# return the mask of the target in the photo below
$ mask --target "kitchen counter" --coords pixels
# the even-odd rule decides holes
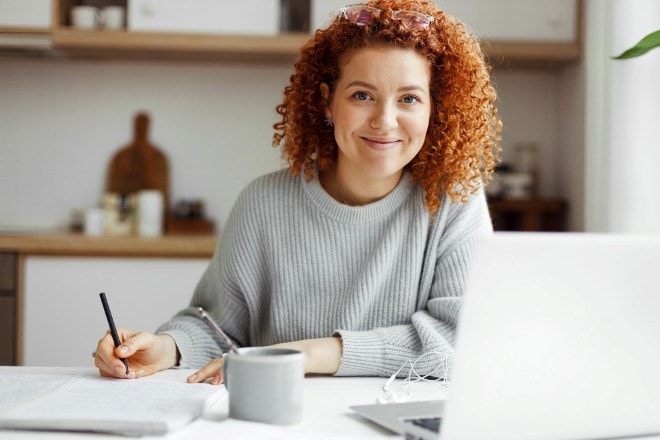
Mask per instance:
[[[13,252],[25,255],[89,256],[147,257],[198,258],[210,258],[213,254],[218,239],[218,235],[170,235],[152,238],[129,236],[88,236],[83,234],[67,233],[49,233],[47,234],[18,234],[0,235],[0,252]]]

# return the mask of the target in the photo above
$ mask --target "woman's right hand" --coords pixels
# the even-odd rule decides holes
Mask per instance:
[[[166,335],[159,335],[143,332],[137,332],[127,329],[117,328],[119,336],[123,342],[119,347],[115,347],[112,337],[109,332],[100,339],[97,346],[95,357],[95,365],[99,370],[101,376],[121,378],[136,378],[148,375],[175,366],[178,362],[178,353],[176,345],[173,339]],[[126,359],[130,372],[126,375],[126,369],[121,359]]]

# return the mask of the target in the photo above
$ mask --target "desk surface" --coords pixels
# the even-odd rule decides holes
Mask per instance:
[[[228,419],[228,401],[226,395],[205,412],[203,416],[183,429],[162,437],[141,437],[167,440],[180,439],[234,439],[306,439],[310,440],[321,439],[346,439],[401,438],[372,423],[365,420],[348,408],[352,405],[374,403],[379,391],[385,382],[385,378],[356,378],[310,377],[305,379],[304,390],[304,414],[302,423],[288,427],[273,426]],[[41,432],[0,431],[0,438],[4,440],[44,440],[55,439],[92,440],[108,439],[117,440],[122,437],[108,435]],[[424,400],[446,398],[446,390],[442,384],[430,382],[412,384],[410,400]],[[11,372],[43,374],[44,373],[69,373],[74,374],[89,373],[97,370],[86,368],[5,367],[0,367],[0,374]],[[183,380],[189,372],[172,370],[174,378]],[[400,385],[405,387],[400,380],[394,385]]]

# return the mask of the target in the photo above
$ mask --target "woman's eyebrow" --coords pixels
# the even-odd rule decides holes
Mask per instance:
[[[377,90],[377,87],[369,83],[362,81],[357,80],[350,83],[346,86],[346,89],[353,87],[361,87],[373,90]]]
[[[372,90],[377,90],[377,87],[369,83],[362,81],[357,80],[350,83],[346,86],[346,89],[353,87],[361,87]],[[398,92],[405,92],[416,91],[427,92],[427,89],[421,86],[415,85],[410,85],[406,86],[403,86],[398,89]]]

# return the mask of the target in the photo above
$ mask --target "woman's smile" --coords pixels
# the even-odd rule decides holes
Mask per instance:
[[[381,151],[386,151],[400,146],[401,142],[399,139],[388,137],[364,136],[359,137],[365,142],[365,144],[374,150]]]

